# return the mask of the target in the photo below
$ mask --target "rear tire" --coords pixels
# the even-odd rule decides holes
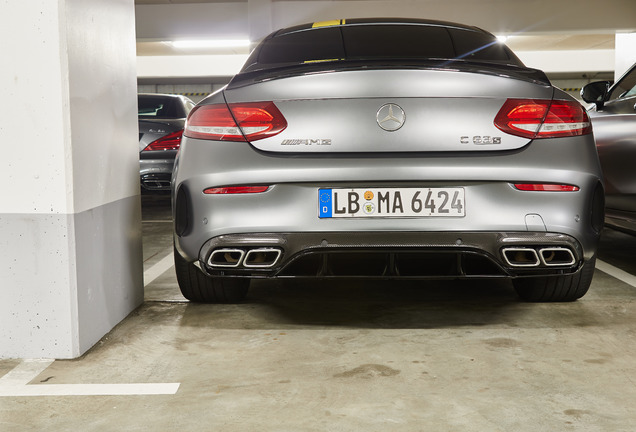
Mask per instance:
[[[534,278],[522,278],[513,280],[514,287],[521,299],[532,302],[567,302],[574,301],[582,297],[587,293],[593,277],[595,266],[596,258],[595,256],[583,264],[585,265],[575,274],[569,275],[540,277]]]
[[[243,300],[246,296],[249,288],[250,280],[241,278],[218,278],[205,275],[198,267],[184,259],[175,248],[174,250],[175,270],[179,287],[184,297],[192,302],[203,303],[237,303]]]

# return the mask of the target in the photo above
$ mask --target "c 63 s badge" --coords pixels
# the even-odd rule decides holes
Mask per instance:
[[[281,145],[286,146],[330,146],[333,140],[330,139],[286,139],[281,142]]]
[[[501,144],[501,137],[493,136],[460,136],[460,144],[467,144],[471,143],[478,145],[484,145]]]

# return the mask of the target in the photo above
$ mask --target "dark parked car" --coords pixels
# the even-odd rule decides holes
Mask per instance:
[[[573,301],[588,292],[595,266],[596,249],[603,222],[603,185],[590,121],[583,107],[568,94],[552,86],[543,72],[525,67],[513,53],[489,33],[475,27],[425,20],[359,19],[302,25],[280,30],[263,39],[227,87],[200,102],[190,114],[175,167],[173,198],[175,222],[175,266],[180,290],[190,301],[227,302],[242,300],[252,279],[350,278],[399,279],[508,278],[523,299],[534,301]]]
[[[138,101],[140,170],[140,180],[143,191],[170,191],[170,184],[175,158],[179,148],[187,116],[194,106],[193,102],[185,96],[160,94],[138,94]]]
[[[605,221],[607,225],[636,235],[636,64],[613,85],[609,81],[596,82],[586,85],[581,92],[584,101],[596,104],[589,112],[592,121],[596,143],[604,178],[606,191],[606,204]]]

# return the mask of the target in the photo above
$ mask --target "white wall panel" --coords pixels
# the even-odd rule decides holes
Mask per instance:
[[[140,5],[136,6],[136,37],[140,39],[171,40],[175,38],[241,38],[249,36],[248,2],[233,2],[229,3]]]
[[[238,55],[222,55],[164,56],[143,56],[137,57],[137,77],[142,78],[197,77],[216,77],[231,76],[238,72],[247,59],[248,55],[236,54]]]
[[[619,79],[636,61],[636,33],[618,33],[616,36],[616,47],[615,70],[615,80]]]
[[[68,14],[72,21],[66,28],[69,71],[73,168],[74,212],[79,213],[98,206],[139,194],[138,133],[135,68],[135,54],[134,39],[124,40],[121,35],[133,35],[134,19],[129,0],[98,1],[67,0]]]
[[[516,54],[526,66],[542,70],[547,73],[563,73],[611,71],[614,69],[615,50],[575,50],[567,51],[555,50],[553,51],[517,51]]]
[[[0,140],[3,150],[3,156],[0,160],[0,171],[3,185],[0,203],[0,213],[65,213],[73,206],[70,197],[71,184],[66,169],[70,164],[67,149],[70,145],[70,120],[59,108],[69,106],[68,91],[64,84],[67,73],[65,43],[60,37],[59,28],[64,25],[57,13],[57,2],[42,0],[29,2],[30,10],[41,11],[38,15],[26,16],[22,2],[11,1],[2,6],[3,23],[0,27],[0,40],[7,42],[2,44],[3,65],[0,69],[0,120]],[[55,192],[67,190],[67,194]]]

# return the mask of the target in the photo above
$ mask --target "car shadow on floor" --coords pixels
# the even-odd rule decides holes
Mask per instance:
[[[570,303],[526,303],[519,300],[510,282],[503,280],[456,281],[297,281],[258,281],[254,283],[245,302],[234,305],[209,305],[188,303],[181,321],[181,326],[210,327],[226,329],[311,328],[426,329],[432,328],[479,327],[498,325],[531,328],[556,326],[581,327],[598,324],[601,319],[584,299]]]

